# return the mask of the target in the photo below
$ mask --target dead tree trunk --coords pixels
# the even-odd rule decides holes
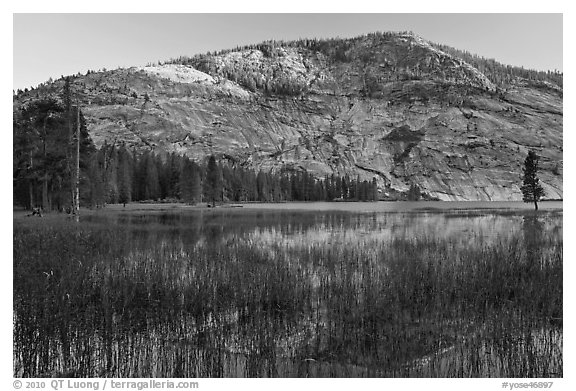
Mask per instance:
[[[78,222],[79,220],[79,181],[80,171],[79,167],[80,153],[80,113],[79,106],[77,106],[77,121],[76,138],[75,165],[74,169],[73,192],[73,206],[72,211],[75,221]]]
[[[42,181],[42,206],[45,212],[49,210],[48,191],[48,176],[46,160],[47,160],[47,145],[46,147],[47,139],[47,134],[46,130],[48,117],[47,115],[43,123],[43,147],[44,171]]]
[[[30,156],[30,165],[29,172],[30,174],[28,180],[29,188],[29,192],[30,210],[31,210],[35,207],[34,192],[34,186],[32,177],[33,165],[33,154],[31,150],[29,154]]]
[[[73,156],[74,136],[73,120],[72,105],[71,100],[68,94],[67,105],[68,129],[68,145],[66,151],[67,168],[70,175],[70,193],[71,210],[74,211],[74,204],[75,172],[73,166]]]

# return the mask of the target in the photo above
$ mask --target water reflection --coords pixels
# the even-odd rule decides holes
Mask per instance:
[[[179,212],[99,214],[86,217],[82,241],[58,244],[57,255],[38,257],[46,252],[46,235],[22,232],[22,240],[15,241],[15,270],[19,280],[30,274],[29,284],[15,283],[15,374],[19,376],[60,375],[76,365],[76,376],[142,377],[299,376],[562,376],[562,212],[465,210],[376,213],[289,211],[233,211],[220,209]],[[47,270],[75,277],[70,284],[51,285],[41,272]],[[68,233],[49,232],[56,238],[68,238]],[[30,270],[30,265],[41,265],[41,270]],[[59,259],[45,267],[44,260]]]
[[[457,241],[461,245],[477,245],[481,243],[493,243],[523,232],[524,239],[532,251],[537,250],[538,242],[549,236],[562,236],[562,211],[557,211],[535,214],[530,211],[509,212],[481,211],[441,211],[385,213],[368,213],[360,214],[345,212],[329,211],[320,213],[303,211],[246,211],[242,213],[223,210],[152,213],[130,213],[114,215],[94,215],[85,217],[87,222],[99,225],[117,225],[130,230],[136,243],[155,245],[167,240],[173,243],[179,242],[184,247],[193,246],[197,244],[217,246],[237,240],[260,243],[267,246],[284,242],[313,244],[334,242],[343,243],[359,240],[365,242],[403,239],[434,238]]]

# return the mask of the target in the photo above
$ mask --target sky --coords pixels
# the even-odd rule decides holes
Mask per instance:
[[[47,14],[13,13],[13,89],[30,88],[51,78],[105,68],[139,66],[184,55],[191,55],[274,39],[352,37],[375,31],[411,31],[433,42],[445,44],[511,65],[540,70],[563,70],[563,14],[551,14],[482,14],[478,13],[458,14],[381,13],[355,14],[127,14],[84,13],[80,14]]]

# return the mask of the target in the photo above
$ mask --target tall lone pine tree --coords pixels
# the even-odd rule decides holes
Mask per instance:
[[[216,202],[222,201],[222,193],[223,189],[222,176],[222,172],[216,161],[214,156],[211,155],[208,162],[206,172],[206,178],[204,184],[204,193],[206,197],[208,203],[212,203],[213,208],[216,204]]]
[[[529,151],[525,160],[523,172],[524,172],[523,183],[520,189],[521,189],[523,196],[523,201],[528,203],[533,202],[536,210],[538,210],[538,202],[545,193],[543,188],[540,184],[537,176],[539,157],[534,151]]]

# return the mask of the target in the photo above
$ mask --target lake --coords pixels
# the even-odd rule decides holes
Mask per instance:
[[[542,202],[538,214],[522,203],[379,202],[375,203],[311,203],[255,204],[209,209],[168,205],[113,206],[86,213],[77,227],[64,218],[14,218],[14,375],[20,377],[64,376],[105,377],[561,377],[563,372],[562,289],[562,202]]]

